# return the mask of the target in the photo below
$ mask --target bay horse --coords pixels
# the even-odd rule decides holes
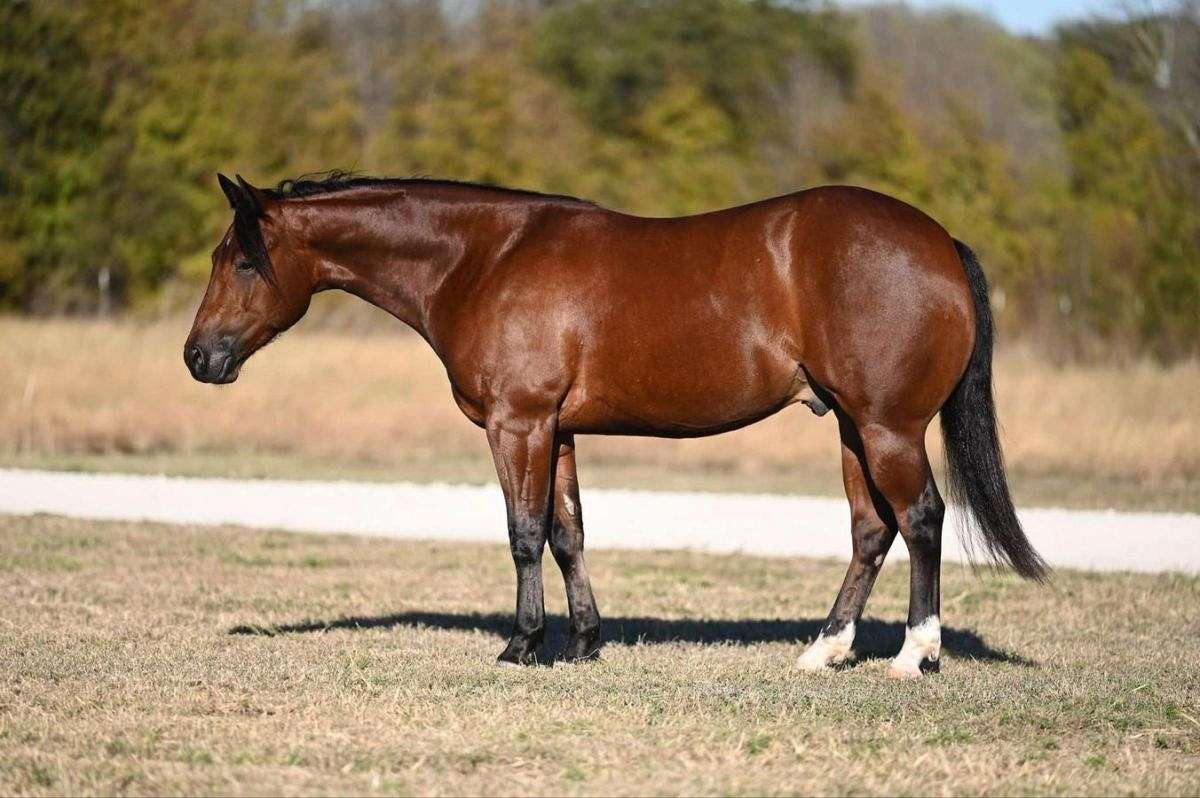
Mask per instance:
[[[927,425],[940,413],[951,496],[968,510],[972,535],[991,559],[1032,580],[1046,580],[1050,571],[1024,535],[1010,499],[996,425],[992,385],[993,326],[984,274],[973,252],[924,213],[896,199],[857,187],[825,186],[711,213],[678,218],[638,218],[570,197],[443,180],[366,178],[334,173],[323,179],[296,179],[269,190],[217,176],[235,217],[212,256],[212,274],[183,352],[193,378],[207,383],[232,383],[248,357],[303,317],[315,292],[339,288],[378,306],[410,326],[427,341],[445,366],[454,400],[468,419],[485,430],[506,502],[508,535],[517,578],[515,624],[499,663],[536,663],[545,625],[541,560],[546,542],[564,577],[571,621],[564,660],[594,659],[601,646],[601,623],[584,559],[584,535],[575,456],[576,435],[707,436],[746,426],[804,399],[818,412],[831,408],[839,425],[844,486],[851,510],[852,559],[827,621],[797,664],[816,671],[845,661],[877,573],[898,532],[910,553],[910,597],[905,642],[888,669],[893,678],[916,678],[937,667],[940,652],[939,583],[944,506],[924,446]]]

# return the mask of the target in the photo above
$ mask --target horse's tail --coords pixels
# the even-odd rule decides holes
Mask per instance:
[[[997,428],[992,381],[993,326],[986,278],[974,253],[964,244],[956,240],[956,246],[972,291],[976,314],[976,331],[974,348],[964,375],[940,411],[951,499],[966,511],[964,542],[970,547],[972,540],[978,541],[989,559],[998,564],[1006,562],[1021,576],[1043,583],[1049,578],[1050,569],[1025,536],[1015,511],[1008,486]]]

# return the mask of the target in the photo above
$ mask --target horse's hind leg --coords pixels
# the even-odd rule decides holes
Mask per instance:
[[[574,436],[560,437],[555,477],[554,514],[550,537],[551,550],[564,578],[570,615],[570,636],[562,658],[567,661],[597,658],[601,643],[600,617],[597,609],[584,558],[584,530],[576,467]]]
[[[842,444],[842,464],[844,487],[850,504],[853,553],[843,584],[827,619],[818,637],[799,659],[798,666],[806,670],[820,670],[842,661],[849,655],[856,627],[885,556],[895,537],[897,529],[890,507],[873,489],[864,465],[865,459],[861,440],[852,421],[839,411],[838,415]]]
[[[910,601],[905,643],[899,654],[892,662],[887,675],[897,678],[919,678],[924,662],[936,669],[940,653],[941,641],[939,616],[941,540],[944,506],[933,478],[924,446],[925,425],[915,425],[908,429],[896,429],[876,423],[860,426],[869,472],[875,485],[890,506],[910,554]]]

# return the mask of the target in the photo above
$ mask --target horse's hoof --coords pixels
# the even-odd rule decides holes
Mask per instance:
[[[796,668],[801,671],[813,673],[825,672],[833,670],[833,666],[844,660],[845,656],[839,657],[820,643],[823,641],[817,641],[800,655],[796,661]]]
[[[888,678],[896,680],[909,681],[918,680],[922,678],[922,673],[920,668],[915,668],[905,665],[899,665],[893,664],[889,666],[887,673]]]
[[[835,634],[828,636],[823,632],[809,645],[797,660],[797,668],[802,671],[815,672],[830,670],[832,666],[840,665],[848,661],[852,654],[852,647],[855,631],[855,624],[851,621]]]
[[[507,650],[497,658],[496,662],[499,666],[512,668],[530,666],[538,664],[536,654],[528,654],[523,656],[511,655]]]
[[[887,674],[889,678],[900,680],[919,680],[927,673],[937,673],[940,669],[940,660],[925,659],[919,665],[915,666],[910,662],[900,663],[894,661],[890,664]]]
[[[896,679],[913,680],[922,678],[923,672],[938,671],[941,647],[940,622],[938,616],[934,615],[915,626],[909,626],[906,630],[905,641],[899,654],[891,661],[887,676]]]
[[[579,635],[572,633],[568,641],[560,660],[567,663],[590,661],[596,661],[600,659],[600,650],[602,646],[602,640],[599,632]]]
[[[537,649],[540,641],[515,637],[509,641],[505,649],[497,658],[497,663],[502,666],[525,666],[537,664]]]

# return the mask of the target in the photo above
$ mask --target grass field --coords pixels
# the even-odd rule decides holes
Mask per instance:
[[[218,388],[192,382],[179,354],[191,322],[187,319],[149,324],[0,318],[0,465],[161,472],[181,474],[467,481],[495,480],[483,434],[462,417],[451,398],[443,369],[426,344],[394,323],[352,333],[305,325],[250,361],[237,384]],[[1020,504],[1200,511],[1200,362],[1166,368],[1146,363],[1056,366],[1023,349],[1000,352],[995,378],[1011,476]],[[579,453],[584,485],[841,494],[836,425],[831,415],[819,420],[799,405],[741,431],[696,441],[602,438],[581,439]],[[941,453],[935,423],[929,444],[936,461]]]
[[[900,646],[908,568],[885,568],[860,636],[860,660],[841,672],[811,676],[792,669],[804,641],[812,637],[843,573],[838,563],[682,553],[596,552],[589,559],[611,642],[601,663],[505,670],[492,664],[510,620],[513,573],[505,547],[387,541],[251,531],[87,522],[37,516],[0,520],[0,793],[249,794],[303,793],[428,794],[856,794],[1197,794],[1200,790],[1200,579],[1175,576],[1060,574],[1049,589],[947,565],[944,584],[945,653],[942,672],[913,685],[884,679],[886,658]],[[547,569],[552,645],[561,644],[564,624],[561,582]]]

